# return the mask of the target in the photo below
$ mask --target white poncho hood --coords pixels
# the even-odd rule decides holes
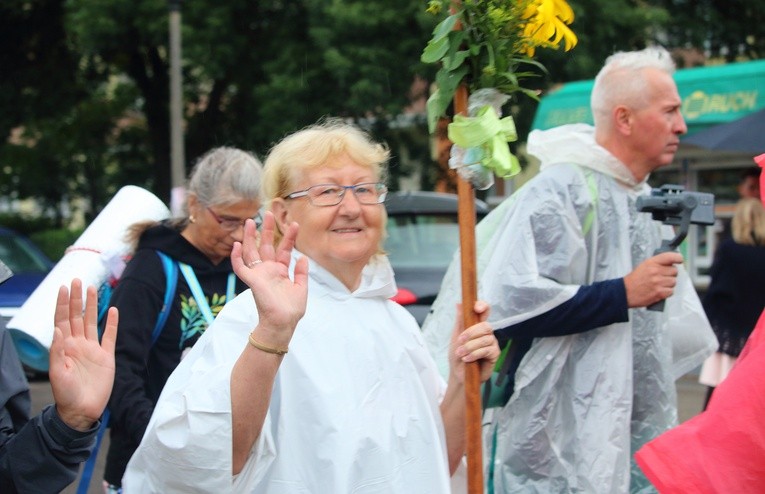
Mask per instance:
[[[626,493],[630,485],[630,456],[644,443],[677,423],[674,379],[694,368],[717,346],[688,275],[682,269],[675,295],[667,301],[665,312],[630,310],[629,321],[573,335],[535,339],[516,373],[515,392],[504,408],[490,410],[494,420],[488,420],[485,459],[492,464],[493,477],[486,475],[496,493],[533,493],[570,492]],[[592,126],[572,125],[529,134],[528,152],[542,160],[540,173],[489,214],[477,227],[478,298],[491,304],[490,321],[496,330],[538,316],[572,298],[581,285],[623,277],[652,254],[661,242],[662,227],[647,214],[636,212],[635,199],[651,190],[645,182],[637,182],[627,168],[608,151],[595,143]],[[454,304],[460,297],[459,256],[455,256],[430,315],[422,326],[426,341],[444,373],[449,336],[443,329],[444,322],[454,319]],[[650,487],[633,463],[633,493]],[[691,333],[690,341],[673,348],[674,334],[683,335]]]

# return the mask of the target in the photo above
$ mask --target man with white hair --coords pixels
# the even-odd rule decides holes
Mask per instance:
[[[479,296],[493,307],[490,322],[500,340],[512,341],[503,368],[510,385],[508,402],[487,412],[485,440],[489,493],[616,493],[653,491],[630,457],[641,445],[677,423],[675,378],[699,364],[714,348],[715,340],[677,251],[653,255],[662,240],[662,225],[636,209],[636,197],[651,192],[646,180],[651,172],[671,163],[687,127],[681,114],[681,99],[673,79],[674,65],[668,52],[660,47],[615,54],[609,58],[595,79],[591,102],[595,125],[575,124],[530,133],[527,151],[541,160],[541,172],[479,224],[477,231]],[[446,278],[432,315],[424,323],[425,338],[438,359],[448,338],[437,333],[440,318],[451,314],[460,287],[453,266]],[[702,336],[701,343],[674,366],[670,330],[688,324]],[[666,311],[649,311],[646,307],[666,299]]]

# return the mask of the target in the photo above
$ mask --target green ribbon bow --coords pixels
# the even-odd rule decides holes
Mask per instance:
[[[448,137],[452,143],[466,149],[478,147],[482,150],[480,164],[502,178],[508,178],[520,172],[520,167],[517,157],[511,154],[507,142],[518,140],[515,125],[511,116],[500,119],[492,106],[486,105],[479,110],[475,117],[468,117],[461,115],[456,115],[453,122],[448,125]],[[473,163],[464,163],[468,165]]]

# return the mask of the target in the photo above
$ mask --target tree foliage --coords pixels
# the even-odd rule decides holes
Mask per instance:
[[[667,10],[672,19],[672,23],[666,26],[664,37],[668,46],[696,50],[706,58],[720,59],[729,62],[765,58],[765,2],[757,0],[663,0],[659,4]]]
[[[429,27],[418,20],[417,6],[411,2],[315,1],[231,0],[224,2],[189,2],[182,5],[183,31],[183,70],[186,131],[186,155],[193,159],[215,145],[236,145],[264,155],[271,143],[287,133],[329,114],[356,117],[371,113],[382,116],[394,114],[402,109],[417,61],[416,54]],[[142,109],[156,173],[157,188],[168,191],[168,77],[166,4],[159,0],[113,0],[109,1],[77,0],[70,3],[70,24],[82,53],[98,55],[113,74],[126,74],[142,95]],[[408,32],[404,39],[391,37],[392,32]],[[412,60],[408,67],[403,61]]]
[[[356,119],[389,144],[393,151],[392,182],[415,171],[411,164],[417,161],[426,164],[420,183],[424,189],[432,186],[434,162],[430,160],[425,119],[412,118],[403,126],[400,116],[413,100],[428,95],[411,91],[414,81],[432,81],[436,68],[422,65],[419,58],[436,22],[425,11],[427,1],[393,0],[200,0],[181,3],[186,167],[212,146],[235,145],[263,156],[282,135],[329,115]],[[168,200],[170,187],[168,0],[5,0],[0,3],[0,165],[0,195],[7,198],[35,198],[57,215],[61,204],[77,196],[89,199],[91,218],[121,185],[143,185]],[[697,48],[711,56],[760,58],[763,52],[763,3],[737,0],[569,0],[577,18],[571,26],[580,40],[573,52],[539,51],[536,58],[547,68],[527,84],[541,93],[554,83],[593,77],[607,55],[659,41],[669,48]],[[521,95],[510,102],[523,142],[537,103]]]

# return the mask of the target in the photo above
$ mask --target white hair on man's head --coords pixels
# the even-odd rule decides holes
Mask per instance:
[[[596,127],[610,125],[609,117],[612,109],[618,105],[627,105],[634,108],[639,108],[648,102],[647,82],[644,76],[644,69],[651,68],[663,71],[671,76],[675,71],[675,64],[670,54],[665,48],[658,46],[652,46],[641,50],[626,52],[617,52],[607,58],[604,65],[596,76],[591,96],[591,108]]]

